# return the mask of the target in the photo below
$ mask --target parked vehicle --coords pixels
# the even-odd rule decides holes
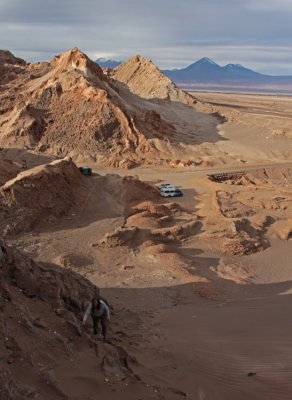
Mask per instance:
[[[92,175],[92,169],[90,167],[86,166],[82,167],[79,167],[79,171],[84,175],[88,176]]]
[[[170,187],[175,187],[175,186],[169,183],[164,183],[160,185],[159,188],[160,189]]]
[[[175,187],[168,186],[170,187],[167,187],[160,189],[160,195],[163,197],[179,197],[183,196],[183,194],[181,190]]]

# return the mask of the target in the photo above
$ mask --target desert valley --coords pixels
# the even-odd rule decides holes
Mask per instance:
[[[141,400],[290,400],[292,395],[292,323],[291,319],[292,271],[292,96],[183,91],[161,72],[153,62],[137,55],[113,69],[102,69],[77,47],[53,57],[52,61],[33,64],[16,57],[8,51],[0,51],[0,327],[0,400],[61,399],[76,400],[114,399]],[[92,335],[91,325],[82,326],[83,314],[97,287],[110,306],[109,340],[105,343]],[[171,183],[182,191],[183,197],[163,198],[158,189],[162,183]],[[78,167],[89,166],[93,173],[89,176],[82,175]]]

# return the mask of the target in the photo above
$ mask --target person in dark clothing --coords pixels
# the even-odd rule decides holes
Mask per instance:
[[[91,315],[93,323],[93,334],[96,335],[98,334],[98,330],[99,320],[101,323],[102,332],[103,340],[106,341],[107,339],[107,328],[108,322],[110,319],[110,313],[108,305],[102,300],[99,298],[94,298],[88,306],[83,318],[83,324],[84,326],[89,315]]]

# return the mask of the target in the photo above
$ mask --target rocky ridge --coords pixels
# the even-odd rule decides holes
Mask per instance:
[[[12,179],[7,181],[0,189],[0,230],[2,235],[10,234],[14,234],[25,231],[29,231],[33,228],[40,227],[44,224],[52,223],[62,216],[66,216],[78,205],[82,204],[87,195],[87,186],[84,178],[70,158],[59,160],[21,172],[17,176]]]
[[[78,49],[74,48],[53,58],[50,62],[35,64],[20,64],[17,58],[11,58],[12,65],[0,62],[6,84],[0,81],[0,145],[4,147],[20,147],[40,151],[48,155],[59,157],[71,156],[76,161],[92,161],[101,164],[128,168],[139,164],[148,163],[170,162],[174,152],[172,141],[177,129],[175,125],[157,111],[154,103],[147,102],[139,96],[132,97],[128,95],[129,87],[122,87],[103,73],[102,69]],[[153,80],[157,92],[151,92],[152,88],[142,87],[141,96],[149,97],[192,105],[196,102],[194,98],[180,90],[151,63],[139,58],[139,63],[142,67],[137,75],[146,82]],[[127,70],[132,74],[131,65],[122,65],[120,72]],[[18,69],[20,73],[9,76],[11,67]],[[131,80],[127,81],[131,88]]]
[[[133,92],[147,99],[157,99],[183,103],[189,105],[193,105],[197,103],[197,100],[192,96],[177,87],[169,78],[164,75],[152,61],[146,59],[140,55],[136,55],[120,65],[114,70],[112,75],[115,79],[128,85]]]
[[[26,62],[20,58],[15,57],[10,51],[6,50],[0,50],[0,93],[1,91],[1,86],[6,84],[14,80],[21,74],[24,72],[27,66]]]

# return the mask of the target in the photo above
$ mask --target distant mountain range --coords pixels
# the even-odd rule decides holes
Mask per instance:
[[[163,73],[185,90],[214,90],[251,92],[270,93],[281,93],[292,94],[292,76],[271,76],[258,73],[239,64],[228,64],[224,66],[219,65],[209,58],[203,58],[183,69],[164,70]]]
[[[249,83],[253,82],[258,83],[265,83],[280,82],[282,83],[286,81],[292,82],[292,76],[271,76],[258,73],[239,64],[228,64],[224,66],[219,65],[209,58],[203,58],[183,69],[163,70],[162,72],[176,82],[188,82],[209,83],[213,82],[218,83]]]
[[[98,58],[95,62],[102,68],[114,68],[121,64],[121,61],[111,60],[113,59]]]
[[[205,57],[190,65],[182,69],[162,70],[162,72],[180,87],[186,90],[225,90],[238,91],[265,92],[275,92],[292,94],[292,76],[272,76],[259,73],[245,67],[239,64],[228,64],[224,66],[219,65],[209,58]],[[95,61],[102,67],[107,67],[114,68],[122,63],[114,60],[107,60],[102,58]]]
[[[261,79],[264,75],[253,71],[242,66],[238,64],[229,64],[223,67],[217,64],[209,58],[203,58],[198,61],[182,69],[164,70],[163,73],[173,80],[177,82],[193,81],[198,82],[234,82],[234,80],[239,81],[250,79],[257,80]]]

